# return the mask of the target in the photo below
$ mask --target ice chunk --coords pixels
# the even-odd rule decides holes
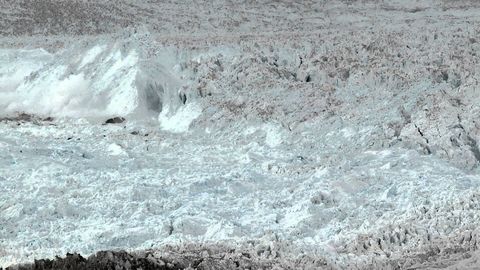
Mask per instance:
[[[180,108],[173,114],[171,114],[168,107],[163,110],[159,117],[160,125],[163,130],[172,132],[177,133],[188,131],[189,127],[193,120],[195,120],[202,112],[201,108],[198,104],[190,103]]]

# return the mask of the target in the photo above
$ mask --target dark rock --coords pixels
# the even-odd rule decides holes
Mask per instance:
[[[67,254],[65,258],[57,257],[53,260],[47,259],[36,260],[30,264],[11,266],[6,270],[91,270],[115,270],[119,269],[126,270],[169,270],[192,269],[204,270],[217,269],[322,269],[326,262],[319,258],[311,259],[306,262],[295,259],[286,259],[279,255],[268,247],[268,257],[263,251],[261,255],[257,255],[257,251],[253,249],[239,249],[229,248],[225,246],[216,246],[189,245],[178,247],[167,247],[161,251],[146,251],[129,253],[124,251],[101,251],[87,258],[82,257],[80,254]]]
[[[22,112],[10,117],[0,118],[0,121],[13,122],[23,123],[27,122],[31,122],[35,124],[41,124],[41,122],[51,122],[55,119],[52,117],[48,117],[42,118],[35,115],[30,114]]]
[[[104,124],[116,124],[123,123],[125,120],[125,118],[121,117],[112,117],[114,118],[107,119]]]
[[[305,82],[311,82],[311,76],[309,75],[307,75],[305,79]]]
[[[7,268],[7,270],[73,270],[102,269],[106,270],[127,269],[159,270],[168,269],[184,269],[173,264],[168,264],[173,266],[169,268],[162,260],[152,257],[133,255],[123,251],[114,252],[112,251],[101,251],[96,254],[91,256],[87,259],[78,254],[67,254],[65,258],[56,257],[54,260],[47,259],[35,260],[33,264],[15,266]]]
[[[179,97],[182,103],[182,104],[186,104],[187,99],[186,94],[182,93],[178,95],[180,96]]]

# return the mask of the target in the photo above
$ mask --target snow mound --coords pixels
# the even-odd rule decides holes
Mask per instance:
[[[167,59],[163,59],[166,53],[159,57],[148,56],[141,47],[132,46],[128,43],[117,43],[101,44],[90,47],[78,45],[57,53],[52,54],[42,50],[30,50],[26,51],[10,50],[0,50],[0,115],[4,116],[22,112],[36,115],[60,117],[102,119],[115,116],[127,116],[131,119],[157,118],[165,103],[173,111],[177,109],[179,104],[178,97],[179,81],[171,70],[165,63],[172,63]]]

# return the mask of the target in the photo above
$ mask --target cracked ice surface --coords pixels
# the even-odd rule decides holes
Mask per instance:
[[[89,254],[99,250],[120,248],[143,249],[181,241],[245,241],[253,238],[292,244],[297,249],[312,249],[319,253],[335,255],[338,251],[354,254],[358,235],[371,235],[383,239],[385,234],[393,234],[382,242],[384,250],[428,245],[429,234],[446,234],[469,229],[475,217],[474,212],[452,212],[469,200],[476,201],[479,181],[477,176],[468,175],[442,161],[423,156],[412,150],[394,149],[378,151],[359,151],[349,157],[326,158],[329,148],[321,152],[297,145],[294,138],[287,136],[276,148],[268,144],[269,132],[259,125],[250,127],[254,132],[233,136],[228,132],[203,133],[176,135],[145,129],[137,135],[130,134],[136,126],[94,126],[81,122],[64,122],[54,126],[44,125],[3,123],[1,127],[1,174],[2,228],[3,264],[73,251]],[[461,223],[444,218],[441,229],[436,224],[442,216],[423,215],[424,211],[446,211],[462,217]],[[337,137],[346,136],[343,130],[336,133],[328,132],[316,134],[315,139],[334,144]],[[398,238],[392,231],[400,230]],[[413,218],[417,227],[411,227]]]
[[[253,246],[259,256],[275,256],[259,246],[267,246],[283,257],[309,255],[335,268],[411,267],[437,261],[441,264],[463,259],[478,252],[479,148],[478,42],[476,38],[478,7],[472,1],[443,1],[441,5],[425,1],[357,5],[353,2],[333,1],[333,5],[280,1],[278,5],[248,4],[232,21],[217,20],[229,7],[212,0],[220,12],[208,12],[208,4],[197,9],[203,19],[178,16],[172,11],[152,22],[152,33],[138,31],[90,37],[58,36],[47,42],[38,37],[1,37],[10,46],[0,52],[0,266],[73,252],[87,255],[103,249],[147,249],[195,242]],[[120,19],[153,20],[139,2],[114,12],[141,12],[142,16],[117,15]],[[109,32],[94,24],[86,26],[74,25],[68,30],[83,29],[86,33]],[[39,32],[43,27],[15,24],[11,31]],[[91,12],[65,16],[66,21],[103,12],[100,4]],[[116,125],[101,125],[110,117],[125,117],[127,122]],[[187,10],[193,7],[165,4],[151,7]],[[45,30],[56,34],[63,29],[53,25]],[[44,10],[58,2],[42,1]],[[280,12],[291,14],[288,18],[275,15]],[[16,16],[29,21],[28,14]],[[379,29],[370,29],[372,20]],[[225,29],[212,35],[212,29]],[[231,34],[230,27],[242,34]],[[174,33],[184,27],[183,35]]]

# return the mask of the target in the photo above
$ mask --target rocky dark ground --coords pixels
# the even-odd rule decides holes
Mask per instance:
[[[68,254],[64,257],[57,257],[54,259],[39,259],[30,264],[26,264],[8,267],[4,270],[80,270],[87,269],[110,270],[124,269],[127,270],[169,270],[192,269],[206,270],[215,269],[298,269],[296,266],[302,265],[306,269],[327,269],[325,261],[317,259],[301,256],[295,259],[286,259],[281,257],[279,253],[264,250],[258,251],[253,251],[246,249],[234,249],[219,245],[211,246],[190,245],[182,248],[174,247],[167,247],[162,252],[156,251],[130,252],[122,251],[101,251],[88,257],[84,257],[79,254]]]

